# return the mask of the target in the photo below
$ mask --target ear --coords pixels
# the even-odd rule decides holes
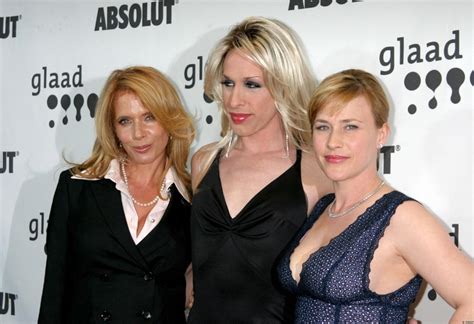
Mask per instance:
[[[378,129],[377,144],[377,149],[380,149],[386,142],[390,134],[390,128],[387,123],[385,123]]]

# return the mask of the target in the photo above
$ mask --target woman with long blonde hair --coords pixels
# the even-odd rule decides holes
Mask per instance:
[[[309,169],[305,165],[314,165],[312,155],[306,151],[310,138],[310,129],[305,108],[316,84],[296,34],[281,21],[260,17],[249,17],[233,27],[227,35],[220,40],[208,58],[205,75],[205,93],[217,102],[222,112],[222,141],[204,146],[193,156],[192,173],[194,193],[191,222],[194,287],[194,303],[189,316],[189,323],[276,323],[291,322],[292,312],[291,301],[286,298],[275,283],[275,264],[280,253],[306,218],[307,213],[320,196],[330,190],[326,179],[318,168]]]
[[[185,272],[190,262],[190,177],[185,165],[194,135],[193,123],[183,106],[177,92],[168,78],[154,68],[141,66],[134,66],[114,71],[107,80],[98,102],[96,116],[97,138],[90,158],[61,174],[52,205],[48,227],[46,249],[48,256],[39,319],[39,323],[85,323],[114,320],[126,323],[133,323],[145,319],[161,323],[185,323]]]

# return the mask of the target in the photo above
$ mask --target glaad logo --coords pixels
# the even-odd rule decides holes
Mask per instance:
[[[197,57],[197,62],[186,65],[184,72],[185,85],[185,89],[191,89],[195,86],[197,81],[203,81],[203,72],[204,68],[203,59],[202,55]],[[214,101],[208,97],[204,92],[203,94],[203,98],[206,103],[211,103]],[[210,125],[213,121],[212,115],[207,115],[206,118],[206,123]]]
[[[344,0],[336,0],[334,1],[330,0],[290,0],[288,10],[290,11],[295,9],[304,9],[313,8],[319,5],[322,7],[326,7],[330,5],[334,2],[340,5],[347,4],[345,3],[352,2],[363,2],[363,0],[350,0],[352,1]]]
[[[48,220],[45,220],[45,213],[43,212],[39,212],[39,217],[35,218],[32,218],[29,223],[29,231],[31,235],[30,237],[29,235],[29,240],[34,242],[35,241],[39,238],[45,236],[47,228]],[[46,245],[44,245],[43,249],[46,255]]]
[[[381,75],[390,75],[395,69],[396,65],[411,64],[426,62],[433,62],[447,60],[462,59],[460,40],[460,30],[452,31],[453,37],[443,44],[436,41],[431,41],[427,43],[425,48],[416,43],[406,46],[404,37],[397,37],[398,44],[395,46],[388,46],[383,48],[380,53],[379,58],[380,63],[383,68],[380,72]],[[451,91],[450,101],[454,104],[461,102],[460,89],[465,80],[465,73],[460,69],[455,67],[446,72],[445,79]],[[438,106],[438,102],[435,96],[435,90],[442,84],[443,76],[439,70],[433,69],[427,73],[424,79],[426,85],[433,93],[433,97],[427,101],[429,108],[434,109]],[[413,91],[419,88],[421,84],[421,76],[415,71],[408,72],[404,79],[404,85],[409,91]],[[411,114],[416,113],[417,109],[416,105],[410,104],[407,111]],[[471,71],[471,84],[473,84],[473,77]]]
[[[82,78],[82,65],[77,65],[77,71],[73,72],[67,72],[57,73],[48,71],[48,67],[44,66],[41,72],[33,74],[31,81],[32,89],[32,95],[36,96],[40,95],[42,90],[53,89],[58,89],[79,88],[83,87]],[[95,113],[95,108],[98,98],[97,94],[92,93],[87,96],[87,101],[84,94],[76,94],[71,101],[71,96],[67,94],[62,95],[58,101],[59,96],[55,94],[50,94],[46,101],[47,107],[51,110],[55,109],[59,103],[66,114],[62,120],[63,125],[67,125],[69,121],[67,114],[72,102],[76,111],[75,117],[76,121],[82,121],[81,110],[83,108],[85,101],[89,110],[90,117],[94,119]],[[55,120],[49,120],[49,127],[52,128],[55,126]]]
[[[13,173],[14,171],[14,158],[20,155],[18,151],[3,151],[2,154],[2,161],[3,161],[0,168],[0,174],[2,174],[6,172],[9,173]]]
[[[18,295],[12,293],[0,292],[0,315],[4,315],[9,313],[11,315],[15,315],[15,302],[18,298]]]
[[[21,19],[22,15],[18,15],[16,16],[0,17],[0,38],[4,39],[9,37],[16,38],[17,24],[17,22]]]
[[[134,3],[130,5],[124,4],[119,7],[114,6],[100,7],[98,9],[94,31],[97,31],[118,29],[124,29],[128,27],[137,28],[137,27],[160,26],[165,18],[167,24],[172,24],[172,7],[176,4],[174,0],[160,0],[156,1],[141,3]]]

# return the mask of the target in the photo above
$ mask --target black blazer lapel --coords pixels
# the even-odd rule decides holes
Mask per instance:
[[[102,180],[91,182],[92,191],[95,197],[98,208],[112,232],[126,252],[143,268],[149,272],[149,267],[137,248],[131,236],[126,222],[121,200],[121,193],[115,187],[115,183],[107,179],[102,179]]]

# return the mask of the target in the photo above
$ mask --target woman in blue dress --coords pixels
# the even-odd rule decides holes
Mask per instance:
[[[279,277],[284,287],[296,296],[295,319],[297,323],[349,323],[405,323],[409,306],[417,294],[423,277],[456,311],[450,321],[459,322],[473,319],[473,261],[460,252],[452,242],[442,226],[421,204],[386,184],[377,173],[378,151],[389,137],[389,127],[387,121],[389,106],[384,91],[373,75],[360,70],[346,70],[326,78],[316,90],[309,105],[309,116],[313,132],[313,144],[319,166],[333,183],[335,193],[322,198],[290,245],[279,266]]]

